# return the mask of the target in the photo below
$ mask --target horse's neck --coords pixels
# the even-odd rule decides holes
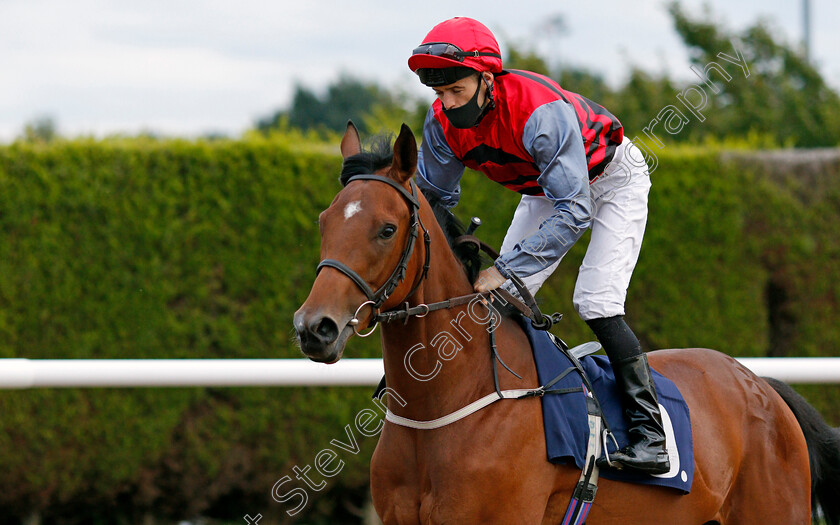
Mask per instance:
[[[488,310],[479,303],[432,312],[427,317],[410,319],[405,325],[398,321],[384,325],[382,329],[383,355],[388,386],[406,402],[405,406],[389,404],[399,415],[413,419],[428,420],[448,414],[493,391],[494,387],[490,343]],[[440,242],[444,234],[439,230],[433,233],[431,267],[428,276],[411,299],[412,304],[424,303],[428,304],[472,293],[472,287],[454,255],[446,244]],[[534,386],[531,371],[533,364],[526,338],[514,321],[507,319],[495,331],[501,353],[508,364],[522,374],[528,384],[510,384],[515,378],[501,367],[499,373],[503,388],[516,388]]]

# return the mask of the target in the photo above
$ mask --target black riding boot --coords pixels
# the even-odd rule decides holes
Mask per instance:
[[[656,392],[646,355],[641,354],[614,362],[613,366],[618,385],[621,391],[621,399],[625,416],[629,424],[628,432],[629,444],[618,451],[609,455],[613,468],[627,468],[654,474],[663,474],[671,469],[665,446],[665,435]],[[599,467],[610,467],[609,463],[603,457],[598,460]]]
[[[598,459],[598,467],[629,468],[654,474],[669,472],[670,466],[665,447],[665,436],[656,393],[647,359],[636,336],[620,315],[606,318],[599,318],[586,321],[600,341],[611,362],[621,394],[621,401],[625,416],[628,422],[629,445],[610,455],[611,466],[603,457]]]

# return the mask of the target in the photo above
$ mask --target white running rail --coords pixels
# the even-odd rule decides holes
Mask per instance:
[[[74,359],[51,360],[8,358],[0,360],[0,389],[87,387],[188,387],[211,386],[223,387],[244,386],[365,386],[378,384],[384,372],[382,359],[344,359],[332,365],[316,363],[306,359]]]
[[[304,359],[72,359],[53,360],[6,358],[0,360],[0,389],[91,387],[168,387],[299,386],[374,386],[381,380],[384,370],[382,359],[344,359],[332,365],[324,365]],[[840,357],[834,358],[742,358],[738,360],[758,375],[773,377],[789,383],[840,383]]]

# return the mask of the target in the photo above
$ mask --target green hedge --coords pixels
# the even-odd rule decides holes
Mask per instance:
[[[318,259],[317,216],[339,191],[337,149],[275,138],[212,142],[129,140],[59,142],[48,146],[19,143],[0,148],[0,357],[57,358],[256,358],[301,356],[293,343],[291,316],[307,295]],[[287,506],[271,500],[272,486],[296,466],[304,467],[335,438],[346,442],[344,428],[369,402],[370,389],[308,388],[244,389],[116,389],[0,391],[0,517],[0,523],[14,523],[36,511],[49,523],[135,522],[146,516],[180,520],[202,514],[239,522],[246,513],[288,522]],[[840,252],[833,230],[840,220],[840,162],[830,161],[805,171],[796,161],[784,170],[761,154],[724,154],[711,150],[670,149],[657,152],[647,234],[628,300],[628,316],[647,349],[689,346],[714,347],[736,356],[791,355],[834,355],[840,338],[836,325],[840,295]],[[334,523],[353,522],[351,507],[365,499],[369,460],[376,439],[358,437],[361,453],[339,455],[346,465],[323,492],[309,491],[311,502],[297,518]],[[460,217],[479,215],[485,221],[478,235],[499,246],[518,198],[471,172],[464,177]],[[565,321],[554,331],[574,344],[593,338],[572,308],[571,296],[577,269],[586,247],[583,239],[540,293],[548,309],[565,312]],[[840,421],[840,396],[836,387],[800,388],[834,425]],[[379,356],[378,341],[355,339],[349,345],[346,357]]]

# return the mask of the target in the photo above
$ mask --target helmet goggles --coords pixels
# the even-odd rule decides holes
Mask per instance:
[[[475,57],[488,56],[502,58],[499,54],[490,52],[468,51],[464,51],[454,44],[443,42],[433,42],[423,44],[414,49],[412,55],[430,55],[457,61],[462,63],[466,57]]]

